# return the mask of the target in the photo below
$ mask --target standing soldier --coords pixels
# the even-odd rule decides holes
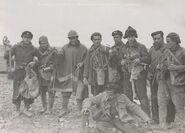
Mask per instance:
[[[26,116],[30,116],[33,114],[28,110],[33,101],[33,99],[24,98],[20,93],[20,87],[21,81],[23,81],[26,75],[26,71],[25,69],[27,66],[32,67],[35,65],[36,61],[35,59],[34,61],[34,56],[39,56],[38,51],[32,44],[31,41],[33,37],[33,34],[29,31],[24,31],[21,36],[22,37],[22,41],[15,45],[11,48],[11,55],[14,56],[15,56],[15,61],[16,65],[15,66],[15,70],[13,74],[13,104],[15,104],[16,108],[17,115],[21,114],[20,113],[20,107],[22,99],[24,102],[24,114],[28,115]],[[8,59],[8,54],[5,54],[5,59]]]
[[[185,52],[184,48],[181,47],[180,44],[181,43],[179,35],[176,33],[169,33],[166,38],[167,43],[167,47],[170,48],[164,51],[164,59],[162,60],[162,64],[158,66],[159,69],[163,71],[164,75],[160,78],[166,79],[165,80],[166,85],[160,84],[159,85],[158,95],[159,113],[159,120],[162,127],[166,128],[166,123],[167,109],[167,105],[171,97],[173,103],[175,106],[175,124],[182,124],[184,121],[184,116],[185,96]]]
[[[121,86],[122,72],[121,67],[121,63],[123,52],[123,50],[122,50],[125,46],[125,45],[122,41],[122,39],[123,35],[121,31],[117,30],[113,32],[112,31],[112,35],[115,42],[115,44],[110,48],[109,53],[109,66],[108,70],[109,74],[109,82],[118,82]]]
[[[109,51],[109,77],[112,77],[112,79],[116,78],[116,80],[119,80],[118,83],[121,87],[122,85],[123,90],[121,90],[131,101],[133,100],[132,91],[130,91],[132,88],[131,83],[129,79],[130,79],[130,74],[122,68],[121,62],[124,57],[124,55],[126,52],[126,46],[123,42],[122,39],[123,35],[121,31],[117,30],[117,31],[112,32],[112,35],[114,39],[115,43],[115,45],[111,47],[111,49]],[[116,69],[118,74],[114,74],[116,73]],[[111,81],[111,78],[109,78],[109,81]]]
[[[136,30],[129,26],[127,30],[125,32],[124,38],[127,38],[128,42],[126,44],[126,53],[124,58],[122,62],[123,66],[125,67],[125,71],[129,71],[130,73],[130,81],[131,79],[133,89],[133,93],[135,92],[141,104],[141,108],[150,116],[150,110],[149,103],[147,95],[146,82],[147,73],[146,69],[146,65],[150,64],[150,57],[145,46],[136,40],[137,36]],[[132,90],[128,90],[131,91],[132,91]]]
[[[92,93],[93,95],[97,95],[98,94],[104,90],[104,86],[106,83],[108,79],[107,80],[108,72],[107,74],[108,66],[108,49],[104,46],[101,43],[102,39],[102,35],[100,33],[96,32],[91,35],[91,39],[93,43],[93,44],[88,52],[85,63],[84,76],[84,83],[87,84],[91,85]]]
[[[82,105],[82,101],[85,97],[86,96],[85,93],[87,90],[83,84],[83,78],[84,62],[87,53],[87,49],[84,45],[80,43],[77,32],[73,30],[71,30],[68,34],[69,43],[63,46],[63,47],[59,53],[58,58],[59,56],[58,63],[56,70],[56,75],[57,79],[55,83],[55,90],[58,91],[62,92],[62,109],[61,113],[59,117],[63,117],[65,115],[69,113],[68,105],[69,99],[72,93],[72,92],[76,94],[76,98],[79,114],[81,111]]]
[[[149,53],[149,54],[151,58],[151,63],[149,68],[148,77],[150,82],[151,90],[151,105],[152,117],[154,124],[160,123],[159,122],[158,105],[157,95],[158,91],[158,85],[160,81],[157,81],[157,78],[159,74],[156,68],[157,68],[157,66],[160,62],[163,54],[166,48],[166,44],[164,44],[164,39],[163,35],[164,35],[162,31],[156,31],[151,34],[152,37],[154,42],[152,47],[150,48]],[[174,106],[170,99],[170,102],[168,104],[168,110],[169,114],[167,118],[168,120],[166,121],[170,122],[173,121],[174,115]]]
[[[49,90],[50,84],[51,81],[50,81],[54,71],[54,66],[55,62],[54,62],[57,51],[53,48],[51,48],[49,44],[48,39],[46,36],[41,36],[39,39],[39,55],[40,53],[39,62],[39,79],[40,83],[41,99],[43,110],[42,108],[41,113],[44,113],[47,109],[47,96],[46,94],[48,91],[49,97],[48,101],[49,105],[48,112],[49,114],[53,112],[52,111],[54,100],[54,93],[56,93],[52,90]]]

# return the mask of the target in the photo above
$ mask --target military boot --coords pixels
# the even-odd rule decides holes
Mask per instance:
[[[33,114],[30,112],[28,107],[24,107],[24,108],[23,112],[26,116],[31,117]]]
[[[48,100],[49,106],[46,112],[46,114],[52,114],[53,113],[53,109],[54,99],[54,95],[49,93],[49,99]]]
[[[16,109],[15,117],[19,116],[21,114],[20,109],[20,104],[17,104],[15,105]]]
[[[46,93],[42,92],[41,96],[42,110],[41,109],[40,113],[44,113],[47,109],[47,98]]]
[[[76,100],[77,104],[77,110],[78,108],[77,116],[81,116],[82,104],[82,100],[80,99],[78,99]]]
[[[62,103],[62,109],[60,114],[59,117],[60,118],[66,115],[70,112],[68,108],[69,97],[63,96]]]

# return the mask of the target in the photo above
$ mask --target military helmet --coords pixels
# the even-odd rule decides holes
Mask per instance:
[[[128,37],[133,37],[133,36],[137,38],[138,37],[137,34],[136,30],[130,26],[129,26],[125,32],[124,39],[126,39]]]
[[[33,34],[29,31],[24,31],[21,35],[22,39],[23,37],[30,38],[32,39],[33,38]]]
[[[74,30],[70,30],[68,34],[68,38],[73,37],[78,37],[78,33]]]
[[[39,39],[39,44],[42,43],[48,44],[48,38],[45,36],[41,36]]]

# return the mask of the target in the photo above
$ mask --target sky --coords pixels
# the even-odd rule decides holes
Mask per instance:
[[[131,26],[137,30],[138,36],[138,41],[146,45],[147,49],[151,47],[153,41],[151,37],[151,33],[155,31],[160,30],[164,31],[165,36],[170,32],[175,32],[179,34],[182,42],[181,46],[185,47],[185,2],[182,0],[0,0],[0,39],[2,39],[4,35],[7,35],[11,43],[14,44],[21,41],[21,35],[23,31],[28,30],[32,32],[34,37],[32,41],[35,46],[38,46],[38,40],[41,35],[45,35],[48,37],[50,45],[53,46],[61,47],[68,42],[67,34],[71,30],[76,30],[78,33],[80,42],[88,47],[90,47],[92,44],[90,37],[93,32],[100,32],[103,37],[102,44],[107,45],[113,45],[114,43],[111,33],[115,30],[120,30],[124,33],[128,26]],[[125,43],[126,41],[124,38],[123,40]]]

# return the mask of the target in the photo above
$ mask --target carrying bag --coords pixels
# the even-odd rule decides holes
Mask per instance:
[[[21,95],[25,98],[30,99],[30,98],[33,99],[39,96],[39,91],[40,93],[39,88],[39,84],[38,80],[37,75],[31,68],[26,68],[26,75],[25,79],[21,82],[19,91]]]

